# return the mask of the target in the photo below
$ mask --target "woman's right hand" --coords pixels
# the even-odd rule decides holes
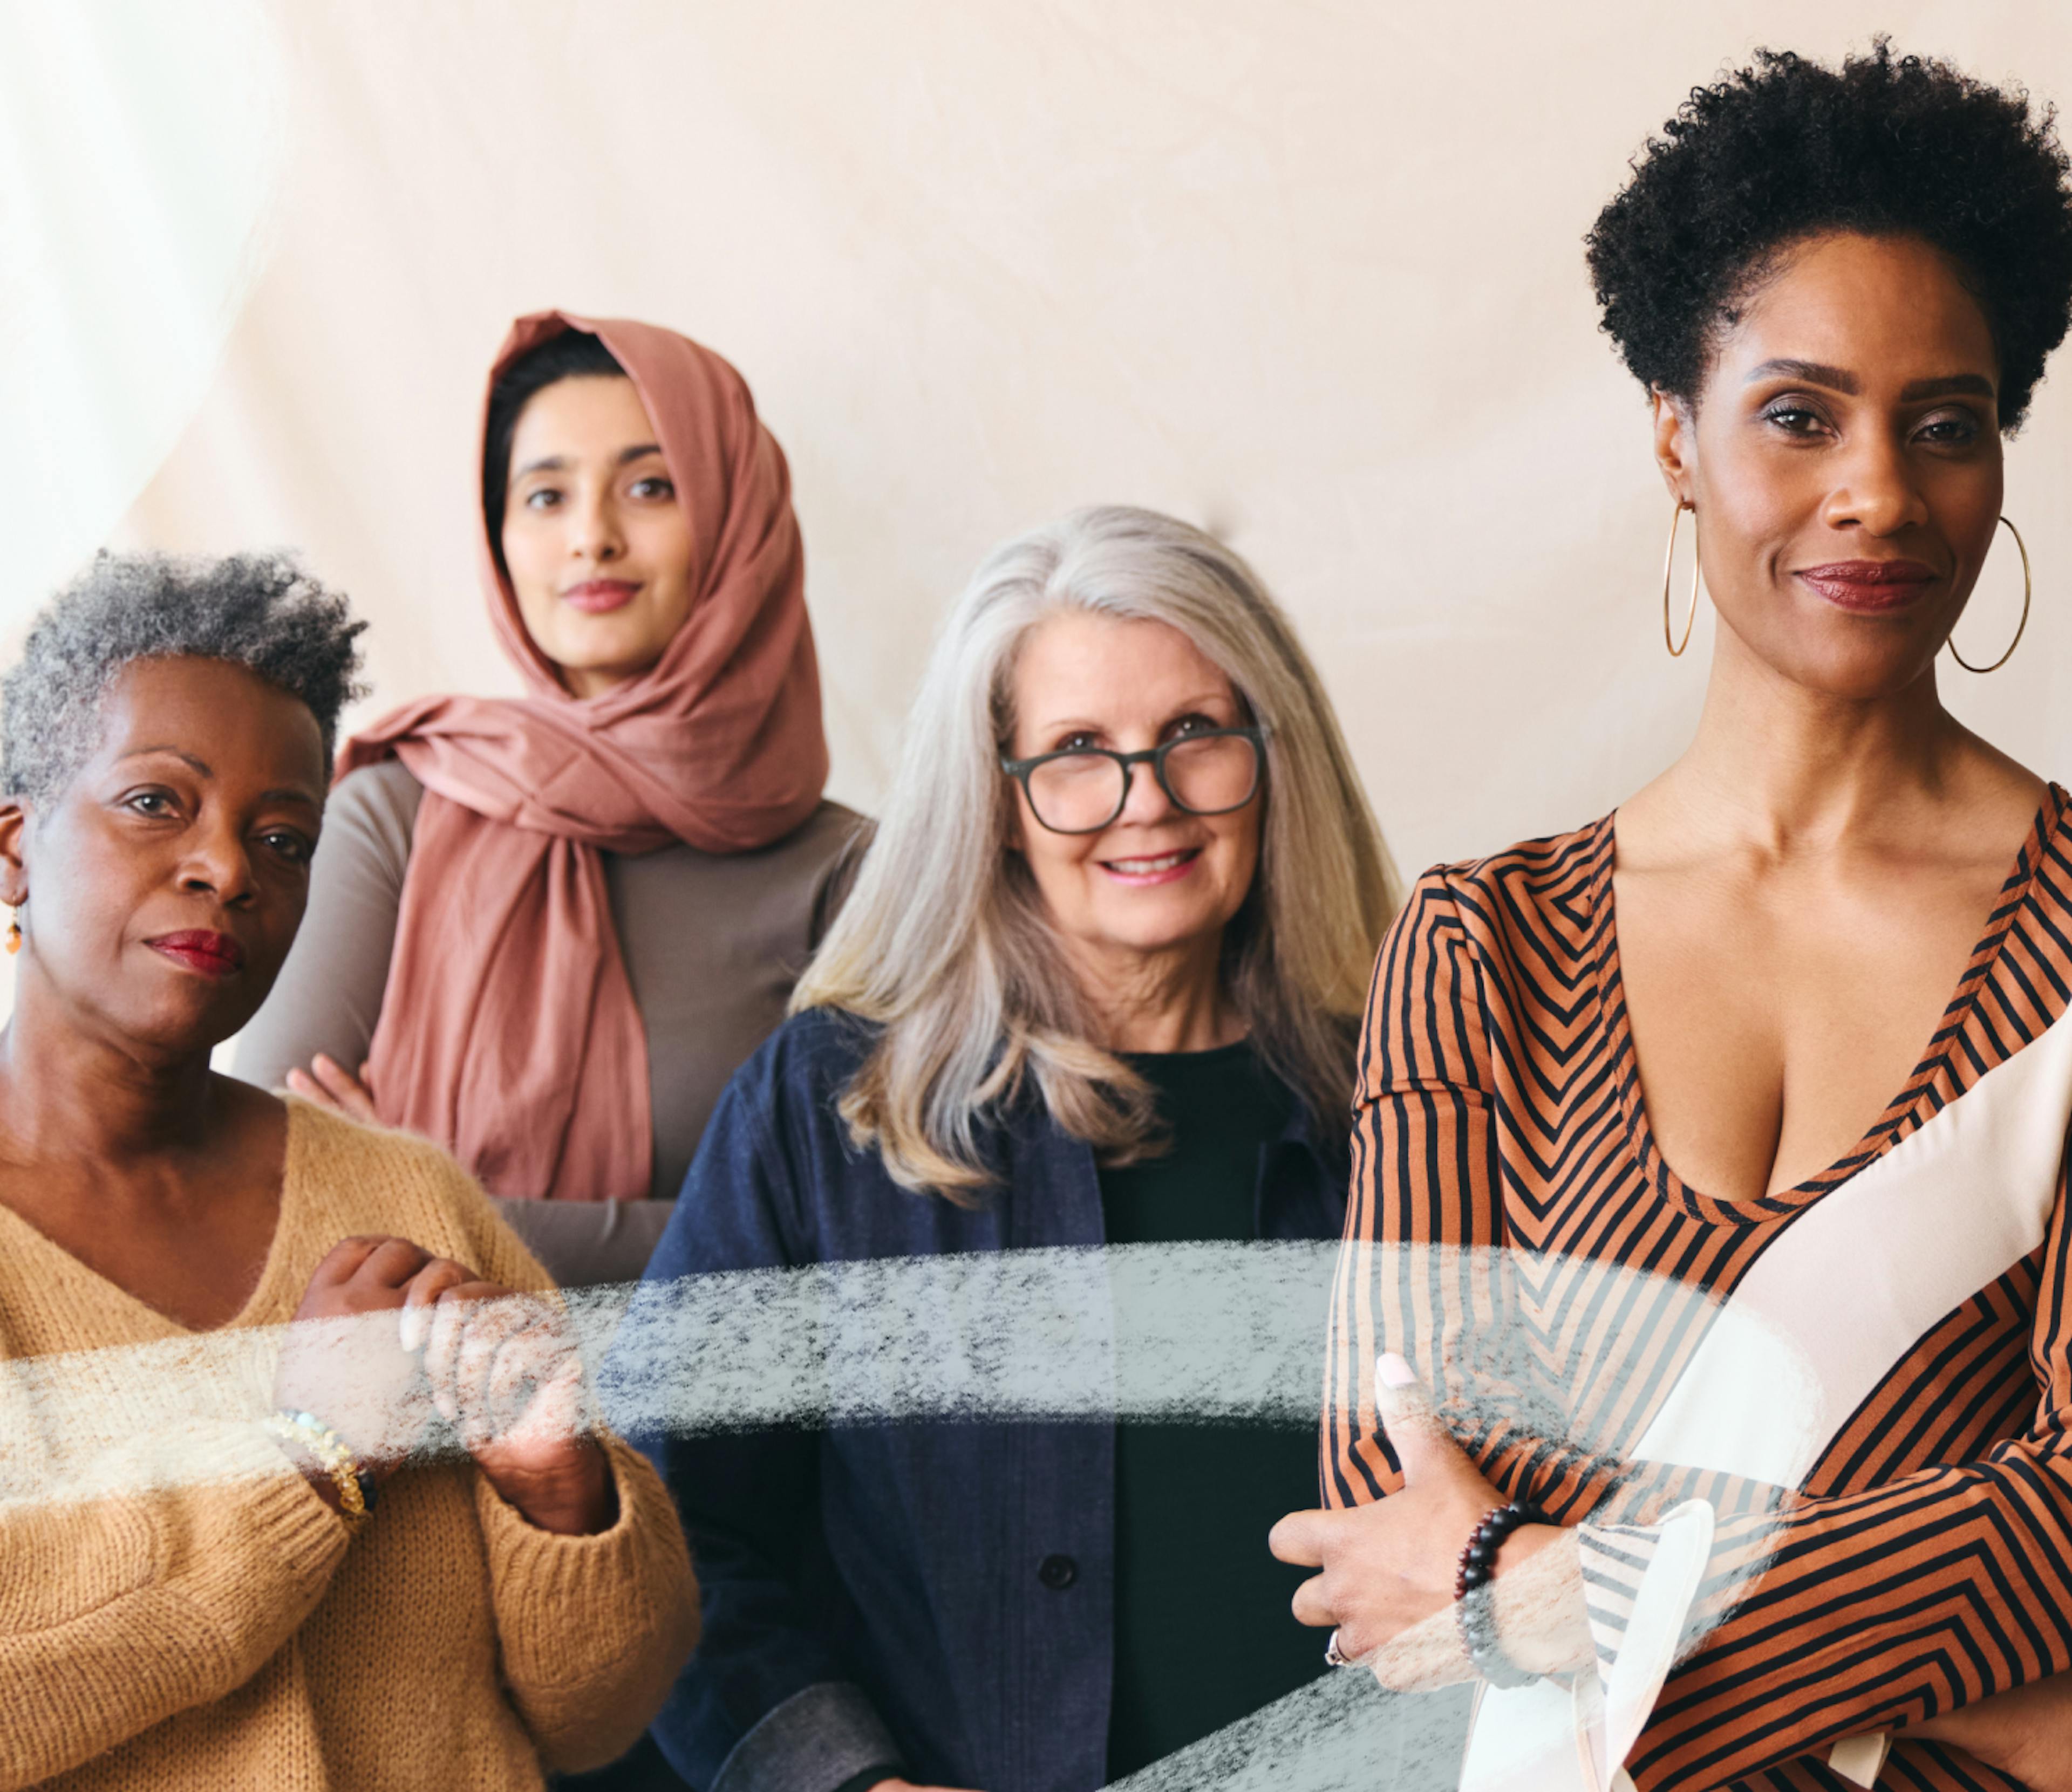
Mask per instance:
[[[277,1371],[273,1400],[280,1410],[308,1412],[331,1429],[364,1462],[377,1466],[405,1455],[430,1415],[419,1355],[405,1347],[400,1316],[411,1280],[434,1259],[430,1253],[408,1240],[388,1235],[346,1238],[331,1249],[314,1270],[284,1342]],[[393,1311],[400,1315],[395,1321],[344,1325],[320,1322],[347,1321]]]
[[[2008,1691],[1903,1728],[1898,1735],[1938,1741],[1963,1750],[1982,1763],[2018,1781],[2031,1792],[2072,1792],[2072,1672]]]
[[[293,1093],[317,1105],[349,1118],[370,1125],[380,1123],[368,1079],[368,1065],[363,1062],[356,1076],[325,1053],[316,1054],[308,1071],[292,1067],[286,1074],[286,1086]]]

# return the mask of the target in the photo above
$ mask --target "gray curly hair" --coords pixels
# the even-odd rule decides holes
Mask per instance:
[[[47,805],[93,753],[99,740],[101,704],[119,674],[134,661],[195,657],[240,665],[305,703],[321,729],[328,777],[339,714],[346,703],[362,693],[357,638],[367,625],[352,617],[346,600],[306,575],[290,554],[245,553],[217,559],[152,554],[117,555],[105,552],[46,606],[31,630],[20,661],[0,682],[0,789],[15,799]]]

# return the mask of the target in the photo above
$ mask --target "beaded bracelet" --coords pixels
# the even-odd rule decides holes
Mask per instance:
[[[1456,1608],[1462,1637],[1472,1666],[1494,1687],[1509,1689],[1531,1684],[1542,1676],[1519,1669],[1503,1651],[1498,1634],[1490,1584],[1494,1580],[1498,1549],[1511,1532],[1526,1525],[1548,1523],[1546,1516],[1536,1507],[1515,1502],[1490,1510],[1476,1527],[1462,1554],[1456,1580]]]
[[[341,1514],[349,1526],[356,1528],[368,1516],[374,1503],[374,1491],[364,1468],[351,1449],[332,1429],[306,1411],[282,1409],[265,1421],[266,1429],[282,1441],[298,1448],[314,1458],[336,1491]]]

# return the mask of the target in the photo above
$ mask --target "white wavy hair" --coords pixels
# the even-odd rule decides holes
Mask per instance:
[[[840,1101],[850,1133],[904,1186],[965,1201],[993,1179],[979,1143],[985,1115],[1033,1079],[1051,1116],[1112,1164],[1158,1148],[1149,1089],[1130,1068],[1089,1039],[1088,1012],[1025,863],[1008,848],[1013,797],[999,757],[1013,733],[1013,679],[1019,646],[1039,620],[1064,609],[1173,626],[1222,670],[1267,736],[1261,854],[1252,886],[1223,940],[1224,986],[1263,1061],[1305,1102],[1327,1135],[1347,1110],[1352,1091],[1354,1032],[1377,949],[1398,902],[1398,883],[1327,698],[1289,621],[1240,556],[1187,523],[1145,509],[1087,508],[1007,541],[987,558],[954,608],[932,654],[911,718],[895,784],[849,898],[793,994],[791,1008],[836,1007],[878,1024],[880,1035]]]

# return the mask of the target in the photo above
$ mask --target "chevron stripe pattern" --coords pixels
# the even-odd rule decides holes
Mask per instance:
[[[1705,1498],[1719,1515],[1710,1625],[1678,1664],[1627,1766],[1641,1791],[1847,1792],[1825,1757],[1839,1738],[1898,1730],[1877,1784],[1924,1792],[2019,1792],[2016,1782],[1938,1745],[1905,1740],[1906,1723],[2072,1667],[2072,1372],[2064,1157],[2060,1154],[2047,1232],[2025,1257],[1929,1326],[1829,1436],[1799,1486],[1778,1491],[1714,1471],[1634,1462],[1630,1453],[1737,1284],[1817,1202],[1881,1158],[2044,1033],[2072,1006],[2072,798],[2054,785],[1920,1064],[1851,1154],[1809,1182],[1758,1200],[1723,1201],[1684,1184],[1649,1132],[1624,1005],[1612,897],[1613,820],[1425,874],[1381,949],[1371,986],[1355,1108],[1348,1228],[1333,1294],[1322,1443],[1326,1501],[1342,1506],[1384,1498],[1401,1480],[1373,1405],[1375,1353],[1394,1348],[1417,1363],[1450,1421],[1498,1486],[1567,1523],[1642,1527],[1681,1499]],[[1593,1626],[1612,1647],[1630,1587],[1601,1572],[1590,1586]]]

